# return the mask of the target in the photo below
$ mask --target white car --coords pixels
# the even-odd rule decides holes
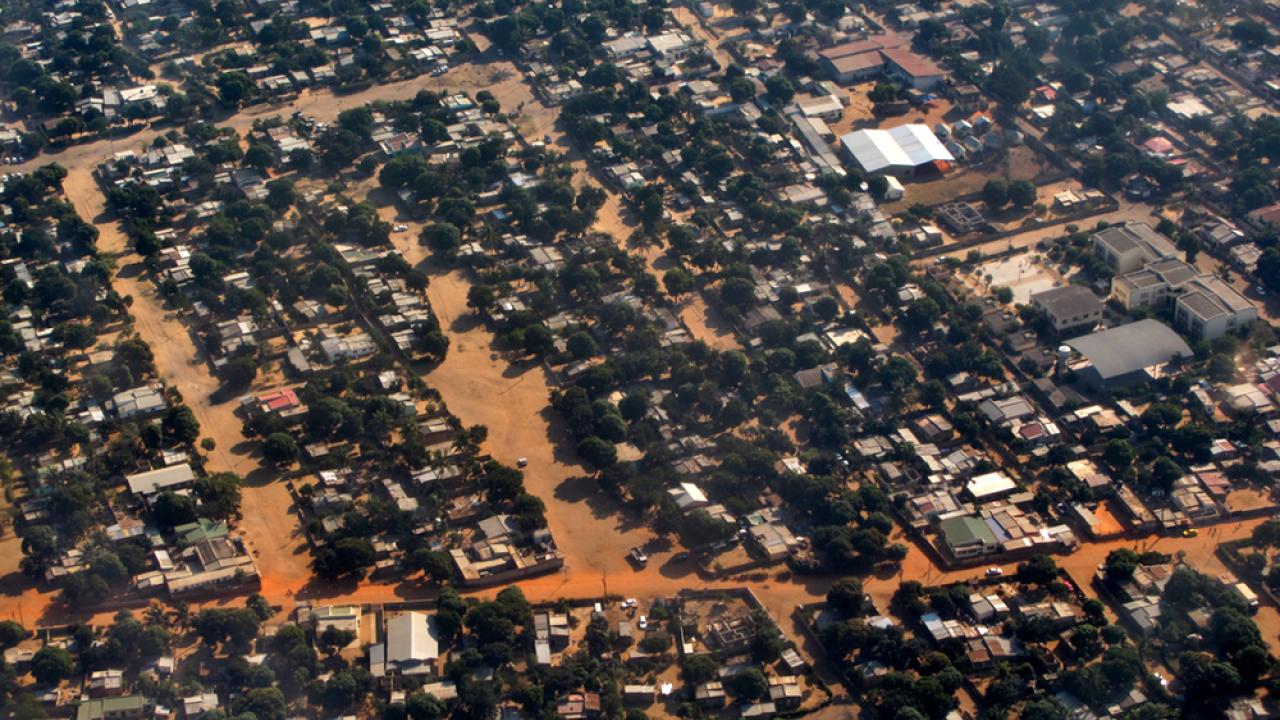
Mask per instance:
[[[517,459],[517,463],[518,467],[523,468],[525,467],[530,463],[526,457],[521,457]]]
[[[991,567],[986,570],[986,575],[989,577],[995,577],[1002,576],[1004,572],[1003,568],[999,567]]]
[[[407,230],[409,226],[402,224],[398,224],[393,227],[394,232],[403,232]]]
[[[637,627],[641,630],[646,630],[648,626],[648,621],[646,615],[640,615],[637,621]]]

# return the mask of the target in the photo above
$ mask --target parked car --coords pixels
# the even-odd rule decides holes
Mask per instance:
[[[630,558],[638,567],[642,568],[646,566],[648,561],[648,557],[640,547],[632,547],[629,553]]]
[[[1003,568],[999,567],[989,567],[986,571],[986,575],[989,577],[995,577],[1002,576],[1004,572]]]

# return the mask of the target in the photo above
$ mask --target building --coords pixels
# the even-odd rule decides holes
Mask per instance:
[[[943,543],[953,556],[958,559],[977,557],[998,552],[1001,546],[989,526],[980,519],[972,516],[962,516],[945,519],[939,524],[939,534]]]
[[[423,679],[437,676],[439,656],[439,639],[434,616],[422,612],[410,611],[392,617],[386,624],[385,642],[369,646],[370,673],[377,678],[404,676],[415,676]]]
[[[126,481],[131,493],[137,496],[145,498],[165,490],[175,490],[191,486],[195,480],[194,471],[187,462],[158,469],[127,476]]]
[[[921,90],[931,89],[939,85],[945,77],[945,72],[932,60],[911,50],[909,41],[895,34],[882,33],[829,48],[819,53],[821,61],[834,81],[841,84],[847,84],[881,75],[898,80],[910,87]]]
[[[997,499],[1007,496],[1017,489],[1017,483],[1002,472],[992,472],[973,477],[966,485],[966,491],[979,503]]]
[[[1130,222],[1123,225],[1111,226],[1095,234],[1092,239],[1095,255],[1105,262],[1116,274],[1125,274],[1138,270],[1151,263],[1172,258],[1185,261],[1185,254],[1175,246],[1173,242],[1145,223]]]
[[[1100,387],[1116,387],[1140,383],[1153,377],[1152,369],[1166,364],[1177,357],[1192,357],[1192,351],[1181,337],[1166,325],[1156,320],[1147,319],[1118,327],[1104,330],[1070,340],[1065,343],[1082,356],[1086,362],[1071,365],[1087,383]]]
[[[1068,285],[1033,294],[1030,297],[1032,304],[1048,316],[1055,330],[1060,333],[1071,328],[1092,327],[1102,320],[1104,305],[1090,289],[1076,285]]]
[[[1174,300],[1174,314],[1175,324],[1193,338],[1200,340],[1212,340],[1243,328],[1258,318],[1257,308],[1239,292],[1215,275],[1203,275],[1192,280]]]
[[[77,709],[76,720],[129,720],[147,716],[151,701],[144,696],[138,695],[121,696],[90,699],[82,701]]]
[[[888,130],[876,129],[857,130],[842,136],[840,141],[847,160],[859,169],[870,175],[882,174],[900,177],[910,177],[928,171],[941,172],[946,170],[955,159],[925,124],[906,124]]]
[[[709,502],[704,492],[695,483],[683,482],[678,487],[669,489],[668,493],[682,512],[687,512],[706,507]]]
[[[1183,287],[1200,273],[1196,268],[1176,258],[1169,258],[1151,263],[1135,271],[1113,277],[1111,285],[1111,296],[1128,310],[1144,307],[1164,308],[1171,297],[1182,291]]]
[[[919,90],[930,90],[935,88],[945,79],[945,72],[932,59],[916,53],[905,47],[885,48],[880,53],[884,59],[886,74],[893,78],[900,80],[907,86]]]

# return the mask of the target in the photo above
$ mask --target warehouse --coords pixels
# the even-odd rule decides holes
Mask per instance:
[[[1065,344],[1082,356],[1086,362],[1070,364],[1085,382],[1096,387],[1120,387],[1137,384],[1159,375],[1158,368],[1178,357],[1189,358],[1194,355],[1184,340],[1168,326],[1156,320],[1147,319],[1069,340]]]
[[[921,174],[946,172],[954,158],[927,126],[920,124],[909,124],[888,129],[867,129],[854,131],[841,137],[841,146],[847,160],[868,175],[891,175],[897,177],[910,177]]]

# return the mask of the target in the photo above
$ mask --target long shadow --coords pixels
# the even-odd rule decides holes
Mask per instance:
[[[117,277],[128,279],[134,279],[139,278],[144,274],[145,270],[144,264],[140,261],[120,265],[116,273]]]

